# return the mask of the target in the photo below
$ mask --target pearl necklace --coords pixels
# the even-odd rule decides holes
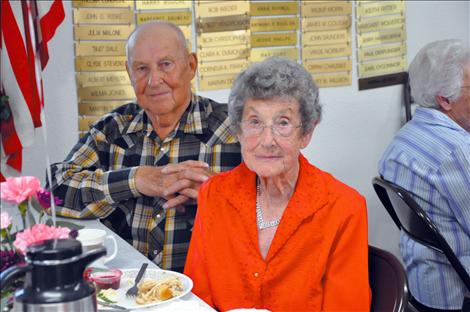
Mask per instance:
[[[278,218],[274,220],[268,221],[264,221],[263,217],[262,210],[260,203],[260,184],[258,179],[257,178],[256,195],[256,207],[257,225],[260,230],[273,227],[278,226],[280,222],[280,218]]]

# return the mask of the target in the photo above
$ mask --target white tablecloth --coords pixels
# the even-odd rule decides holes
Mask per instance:
[[[115,237],[118,247],[118,253],[116,258],[106,263],[106,266],[110,268],[129,269],[139,268],[143,262],[149,263],[149,268],[159,268],[155,264],[120,237],[101,223],[99,220],[81,220],[65,218],[57,218],[58,221],[64,221],[71,222],[75,224],[81,225],[87,228],[103,229],[110,235]],[[160,304],[152,308],[135,310],[141,312],[156,311],[161,312],[186,311],[205,312],[214,310],[202,300],[192,293],[189,294],[172,302]],[[14,225],[17,225],[20,229],[22,226],[20,216],[17,207],[3,202],[1,204],[2,212],[8,212],[12,218]],[[105,245],[109,252],[112,252],[113,248],[112,240],[105,240]]]

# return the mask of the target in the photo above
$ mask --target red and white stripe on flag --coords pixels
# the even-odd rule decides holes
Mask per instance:
[[[0,89],[2,97],[2,102],[0,115],[1,121],[1,150],[2,154],[0,180],[4,179],[4,174],[10,167],[20,173],[22,165],[22,148],[32,145],[36,128],[41,127],[41,114],[44,101],[41,72],[45,67],[49,58],[47,44],[53,36],[57,28],[62,22],[65,16],[62,0],[45,1],[27,0],[18,1],[14,0],[2,0],[1,5],[1,82]]]

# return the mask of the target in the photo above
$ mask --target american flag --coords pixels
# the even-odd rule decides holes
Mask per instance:
[[[55,31],[65,18],[64,8],[61,0],[46,1],[30,0],[1,0],[1,30],[0,34],[1,42],[1,83],[0,87],[1,97],[0,107],[1,137],[1,162],[0,181],[6,180],[4,176],[6,171],[10,172],[10,168],[21,174],[22,162],[22,149],[33,144],[35,128],[42,126],[41,116],[44,102],[41,74],[47,64],[49,58],[47,45],[54,35]]]

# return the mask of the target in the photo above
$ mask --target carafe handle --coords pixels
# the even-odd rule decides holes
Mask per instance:
[[[12,282],[21,277],[25,275],[25,273],[32,270],[32,265],[27,263],[24,263],[19,265],[11,267],[1,273],[0,274],[0,280],[1,288],[4,289],[9,286]]]

